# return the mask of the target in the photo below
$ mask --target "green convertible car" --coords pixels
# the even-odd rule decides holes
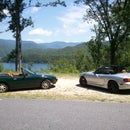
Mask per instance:
[[[0,76],[0,93],[5,92],[9,90],[23,89],[36,88],[48,89],[49,88],[57,82],[57,78],[55,76],[51,75],[42,74],[38,74],[27,69],[23,68],[21,74],[5,74],[1,73]]]

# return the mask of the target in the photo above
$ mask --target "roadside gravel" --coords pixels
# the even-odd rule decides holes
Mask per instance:
[[[79,77],[63,76],[58,78],[58,82],[56,83],[55,87],[51,88],[52,89],[44,90],[40,89],[32,90],[19,91],[9,92],[1,95],[0,97],[13,97],[18,98],[16,97],[31,98],[38,98],[51,99],[74,100],[78,100],[93,101],[110,102],[125,102],[130,103],[130,92],[126,92],[121,94],[110,94],[107,90],[103,89],[98,89],[94,87],[84,88],[79,85]]]

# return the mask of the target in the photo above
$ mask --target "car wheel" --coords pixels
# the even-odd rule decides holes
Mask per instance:
[[[43,82],[42,80],[41,87],[42,89],[46,89],[50,88],[51,84],[49,80],[44,80]]]
[[[8,91],[8,86],[5,84],[4,83],[0,83],[0,93],[2,93]]]
[[[119,88],[118,84],[114,81],[109,81],[108,86],[108,88],[109,92],[114,93],[119,93]]]
[[[79,81],[81,86],[86,87],[87,85],[87,79],[86,81],[85,77],[80,77],[80,80]]]

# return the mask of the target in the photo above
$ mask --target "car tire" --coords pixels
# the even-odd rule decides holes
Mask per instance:
[[[119,93],[119,88],[118,84],[114,81],[109,81],[108,84],[108,88],[109,92],[114,93],[114,94]]]
[[[0,93],[3,93],[8,91],[8,86],[4,83],[0,83]]]
[[[48,80],[44,80],[43,82],[42,80],[41,87],[43,89],[49,89],[51,85],[50,81]]]
[[[87,87],[87,79],[86,81],[85,77],[80,77],[80,78],[79,82],[81,86],[86,87]]]

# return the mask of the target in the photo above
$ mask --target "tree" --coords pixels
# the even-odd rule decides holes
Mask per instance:
[[[25,28],[32,25],[32,21],[31,18],[27,18],[29,19],[23,17],[22,15],[24,8],[25,10],[26,4],[25,5],[24,0],[9,0],[9,2],[8,0],[6,4],[7,6],[8,11],[9,9],[9,13],[11,18],[9,22],[9,30],[11,30],[15,39],[16,39],[16,46],[15,50],[16,54],[15,64],[16,62],[15,66],[16,64],[15,69],[17,71],[21,71],[22,54],[21,47],[21,33],[24,29]]]
[[[130,0],[76,0],[75,3],[77,4],[82,3],[87,7],[86,11],[87,13],[84,18],[85,20],[92,19],[96,21],[99,27],[100,25],[101,27],[102,34],[106,35],[105,36],[105,39],[107,39],[110,46],[110,64],[112,65],[116,64],[117,51],[118,51],[120,44],[122,44],[124,40],[125,40],[129,37],[130,33]]]
[[[6,18],[6,13],[5,15],[4,11],[6,8],[5,2],[6,1],[2,0],[0,2],[0,21],[1,23],[3,19]],[[1,34],[3,31],[0,31]]]
[[[0,23],[6,16],[6,14],[4,12],[5,7],[6,8],[4,0],[1,0],[0,3]]]
[[[9,31],[10,29],[13,33],[14,38],[15,36],[16,42],[16,58],[15,65],[16,65],[15,67],[16,71],[21,71],[22,56],[21,45],[21,32],[27,27],[33,25],[33,23],[31,19],[31,17],[27,18],[24,18],[22,14],[23,14],[23,11],[27,8],[36,6],[34,7],[46,7],[51,6],[55,7],[59,4],[65,6],[66,6],[64,2],[59,0],[58,0],[54,2],[48,2],[47,4],[43,4],[37,1],[34,5],[30,4],[32,3],[31,1],[33,0],[29,0],[28,2],[25,0],[6,0],[6,4],[7,8],[9,11],[10,16],[11,18],[9,22]]]
[[[94,65],[93,67],[92,59],[82,48],[80,51],[79,49],[75,55],[75,63],[76,69],[80,72],[87,71],[93,69]],[[86,45],[88,44],[87,42]]]
[[[100,26],[94,26],[94,30],[93,30],[96,34],[97,35],[86,44],[88,48],[89,53],[93,61],[93,63],[95,67],[96,68],[100,66],[106,62],[105,58],[106,58],[107,49],[107,45],[106,44],[108,43],[104,43],[104,34],[102,34],[102,31]],[[108,62],[108,59],[107,60]]]

